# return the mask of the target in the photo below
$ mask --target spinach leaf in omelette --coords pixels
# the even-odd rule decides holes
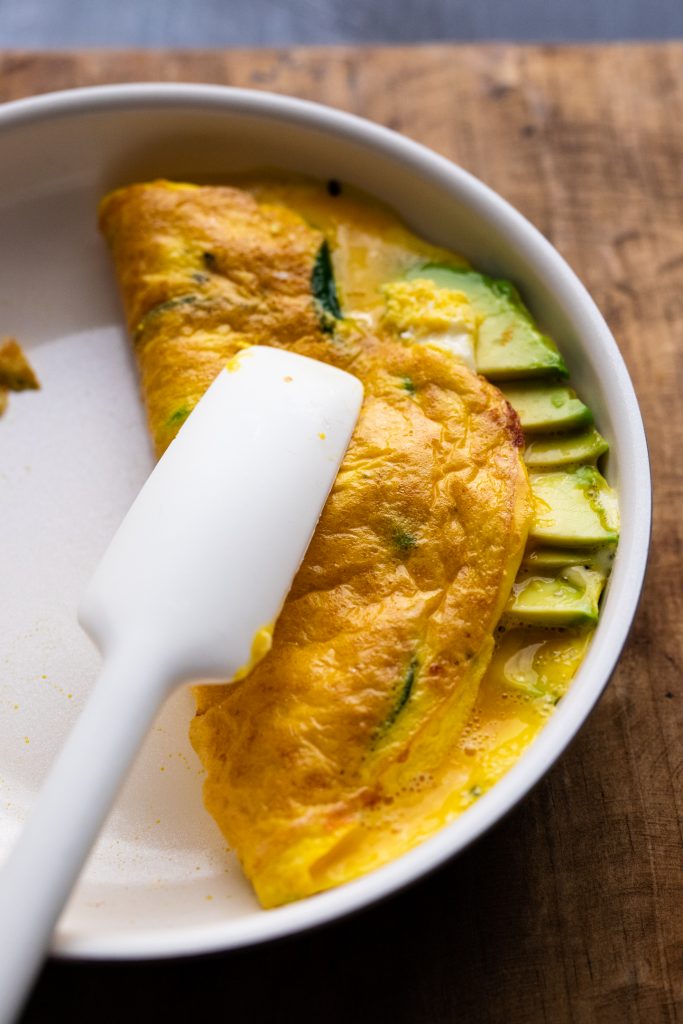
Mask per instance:
[[[342,318],[342,312],[338,300],[330,250],[328,241],[324,240],[319,249],[315,259],[311,275],[311,290],[319,311],[320,325],[323,331],[330,333],[334,330],[334,321]]]

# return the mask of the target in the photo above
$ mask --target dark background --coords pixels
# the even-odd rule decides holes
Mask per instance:
[[[0,0],[0,48],[15,47],[130,46],[178,46],[187,47],[398,42],[510,40],[552,42],[624,40],[631,39],[655,40],[683,36],[683,0]]]

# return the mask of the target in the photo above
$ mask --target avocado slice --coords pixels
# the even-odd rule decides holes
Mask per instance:
[[[527,377],[568,376],[566,365],[554,342],[538,330],[514,285],[506,280],[495,279],[466,267],[453,267],[439,264],[427,263],[411,268],[406,275],[408,279],[424,278],[430,280],[440,287],[456,290],[466,295],[480,319],[477,344],[476,361],[478,372],[495,381]]]
[[[522,694],[532,699],[546,699],[556,704],[563,696],[582,660],[593,633],[591,628],[562,628],[535,627],[524,624],[515,625],[511,620],[503,632],[499,634],[492,660],[490,673],[493,678],[500,679],[505,688]]]
[[[565,548],[537,547],[525,553],[522,563],[522,570],[527,569],[543,575],[544,569],[553,571],[575,565],[582,565],[591,566],[595,558],[595,553],[585,549],[577,548]]]
[[[538,575],[544,575],[548,570],[554,571],[571,566],[581,565],[602,572],[606,578],[609,575],[617,546],[613,543],[608,543],[593,549],[587,548],[558,548],[542,546],[527,549],[523,558],[521,569],[534,572]]]
[[[525,463],[531,469],[551,468],[581,463],[595,463],[599,457],[608,451],[609,445],[594,427],[589,429],[556,436],[535,438],[528,443],[524,456]]]
[[[513,592],[506,608],[506,617],[525,624],[552,627],[560,627],[595,624],[599,615],[598,603],[605,581],[605,574],[599,570],[573,564],[555,575],[529,576],[514,583]]]
[[[591,411],[576,395],[572,389],[564,385],[554,385],[543,383],[521,383],[502,387],[501,390],[518,415],[524,431],[530,433],[570,430],[577,427],[590,425],[592,421]]]
[[[597,469],[590,466],[583,466],[568,472],[556,471],[531,473],[529,477],[534,501],[534,517],[529,535],[531,539],[541,544],[552,546],[589,547],[615,542],[618,538],[618,513],[616,496]]]

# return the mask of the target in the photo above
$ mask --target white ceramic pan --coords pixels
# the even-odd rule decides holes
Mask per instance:
[[[404,857],[354,883],[290,906],[262,912],[201,802],[201,768],[186,739],[193,704],[187,692],[170,699],[151,733],[60,924],[54,949],[64,956],[133,958],[185,954],[243,946],[304,929],[360,908],[418,878],[471,843],[528,792],[566,747],[595,704],[614,667],[634,614],[645,570],[650,524],[650,485],[646,445],[637,401],[616,344],[590,297],[561,257],[525,219],[480,182],[436,154],[383,128],[322,106],[262,93],[205,86],[136,85],[88,89],[39,97],[0,107],[0,334],[15,334],[28,351],[44,389],[14,398],[0,427],[0,853],[10,848],[49,764],[76,716],[97,670],[98,657],[76,624],[75,607],[86,580],[153,463],[109,258],[96,226],[97,200],[112,186],[156,176],[216,180],[228,172],[270,166],[353,182],[396,208],[415,232],[465,254],[481,269],[515,279],[535,315],[560,346],[575,383],[611,445],[606,475],[619,492],[622,520],[621,540],[595,640],[568,694],[540,736],[511,771],[457,821]]]

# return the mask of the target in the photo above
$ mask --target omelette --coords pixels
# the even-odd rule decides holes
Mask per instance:
[[[510,398],[478,372],[477,352],[507,375],[529,365],[529,374],[566,375],[555,346],[518,312],[516,293],[491,286],[455,255],[415,238],[390,211],[355,193],[340,195],[341,188],[265,176],[207,187],[163,181],[127,186],[105,197],[99,219],[114,260],[156,454],[161,455],[214,378],[239,349],[256,344],[279,346],[335,365],[360,377],[366,394],[357,428],[302,565],[275,626],[270,649],[245,678],[228,686],[197,687],[191,739],[206,771],[205,802],[266,908],[299,899],[353,878],[405,852],[468,806],[519,756],[567,685],[586,648],[607,571],[594,552],[614,549],[617,513],[597,469],[579,459],[552,475],[543,464],[535,490],[527,472],[530,445],[521,424],[561,398],[567,408],[559,428],[582,426],[580,401],[560,382],[552,396],[518,388]],[[566,517],[554,494],[583,503],[584,533],[570,539],[581,551],[573,560],[562,534]],[[564,545],[550,568],[545,564],[557,536]],[[558,443],[552,427],[535,443]],[[516,682],[505,673],[521,654]],[[499,347],[502,323],[513,344]]]
[[[0,417],[5,412],[8,403],[9,391],[15,391],[36,390],[40,388],[38,379],[21,347],[15,338],[7,337],[0,341]]]

